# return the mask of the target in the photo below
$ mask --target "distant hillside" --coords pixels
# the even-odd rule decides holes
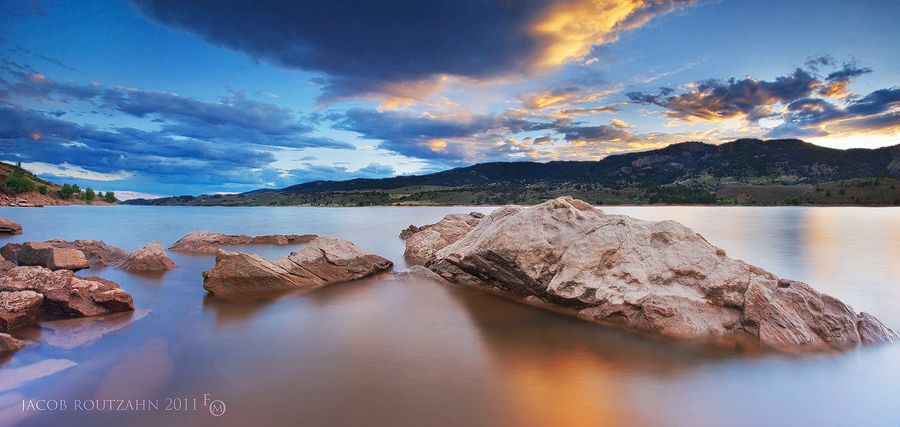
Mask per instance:
[[[876,149],[837,150],[814,145],[798,140],[770,140],[743,139],[720,145],[692,142],[679,143],[657,150],[608,156],[600,161],[512,162],[485,163],[426,175],[340,181],[319,181],[295,185],[279,190],[258,190],[238,195],[184,196],[150,200],[130,200],[128,204],[218,206],[349,206],[427,204],[533,204],[561,195],[570,195],[596,204],[641,203],[702,204],[726,202],[732,203],[771,204],[798,197],[817,185],[836,181],[893,176],[900,174],[900,145]],[[816,197],[812,194],[800,200],[805,203],[870,203],[866,197]],[[887,187],[887,192],[876,200],[894,200],[896,188]]]
[[[536,184],[557,185],[561,184],[638,185],[665,185],[678,183],[690,187],[713,190],[736,184],[813,184],[837,180],[885,175],[897,175],[900,171],[900,145],[876,149],[860,149],[840,150],[818,146],[798,140],[774,140],[742,139],[720,145],[692,142],[674,144],[664,148],[645,152],[611,155],[599,161],[558,161],[546,163],[522,162],[502,162],[486,163],[420,176],[405,176],[381,179],[356,179],[345,181],[318,181],[291,186],[277,191],[288,194],[342,191],[387,190],[418,185],[431,185],[451,187],[502,183],[515,186]]]

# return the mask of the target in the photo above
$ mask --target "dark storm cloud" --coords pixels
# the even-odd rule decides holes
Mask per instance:
[[[428,80],[439,75],[452,75],[480,79],[529,72],[539,65],[558,64],[571,59],[570,53],[588,53],[590,46],[612,39],[611,33],[640,26],[653,16],[692,4],[695,0],[657,0],[650,2],[631,0],[613,0],[603,3],[594,3],[587,0],[515,0],[499,1],[477,0],[404,0],[377,2],[362,0],[304,1],[286,2],[278,0],[251,2],[235,0],[132,0],[148,17],[168,26],[190,31],[212,43],[247,53],[254,58],[271,61],[286,67],[326,73],[328,82],[322,100],[341,99],[360,94],[388,92],[391,84]],[[626,17],[616,21],[601,15],[617,8],[629,11]],[[544,33],[535,29],[541,23],[547,23]]]

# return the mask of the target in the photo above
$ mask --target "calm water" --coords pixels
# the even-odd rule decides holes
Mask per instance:
[[[863,349],[844,354],[798,358],[778,355],[746,355],[655,341],[473,291],[426,282],[397,281],[390,274],[265,301],[234,303],[207,296],[200,272],[214,266],[214,257],[168,254],[181,268],[159,276],[139,276],[112,269],[91,269],[79,273],[112,279],[133,295],[138,312],[111,318],[47,322],[15,332],[30,344],[0,366],[0,425],[147,425],[460,426],[900,426],[900,345]],[[732,256],[762,267],[782,277],[801,280],[883,320],[887,325],[900,329],[900,208],[714,207],[606,207],[606,211],[652,220],[675,219],[691,227]],[[102,240],[130,252],[154,240],[167,247],[194,229],[249,235],[311,233],[345,238],[404,267],[403,242],[396,236],[405,226],[436,222],[446,214],[491,208],[289,208],[51,207],[40,209],[0,208],[0,215],[22,223],[26,234],[0,239],[0,244],[55,238]],[[239,249],[273,259],[298,247],[254,246]],[[226,412],[217,418],[212,413],[223,402]]]

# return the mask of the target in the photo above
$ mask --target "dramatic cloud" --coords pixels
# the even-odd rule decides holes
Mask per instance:
[[[750,125],[758,126],[761,119],[782,122],[767,132],[766,136],[803,138],[869,135],[893,135],[900,131],[897,120],[900,109],[900,88],[896,87],[876,90],[862,97],[849,91],[853,79],[872,73],[872,69],[860,67],[854,60],[840,64],[831,56],[811,57],[805,64],[806,69],[797,68],[792,74],[778,77],[773,81],[761,81],[753,78],[703,81],[686,85],[690,91],[678,94],[671,88],[661,88],[658,95],[636,92],[626,94],[633,104],[663,106],[665,116],[689,123],[704,122],[719,122],[738,118]],[[823,75],[819,72],[829,68],[836,70]]]
[[[692,4],[696,0],[519,0],[501,1],[479,0],[413,0],[393,2],[378,2],[351,0],[285,2],[276,0],[249,3],[237,0],[132,0],[149,17],[169,26],[194,32],[208,41],[287,67],[324,73],[328,82],[321,100],[338,100],[366,94],[384,94],[400,96],[396,86],[412,84],[422,90],[435,90],[439,76],[448,75],[481,80],[545,70],[591,53],[592,46],[615,40],[617,32],[638,27],[653,17]],[[416,98],[417,94],[405,93],[407,97]]]
[[[752,122],[771,116],[775,113],[772,107],[779,103],[785,104],[810,95],[821,82],[808,71],[799,68],[789,75],[778,77],[772,82],[757,80],[751,77],[739,80],[732,78],[724,81],[710,80],[689,85],[693,90],[683,94],[668,96],[669,91],[665,90],[659,95],[631,92],[626,95],[633,103],[658,105],[667,109],[665,113],[668,117],[685,121],[689,123],[699,120],[710,121],[724,121],[740,117]]]

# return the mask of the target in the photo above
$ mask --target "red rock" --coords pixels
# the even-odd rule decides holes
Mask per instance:
[[[122,289],[114,282],[94,277],[80,277],[68,270],[53,271],[37,266],[27,266],[14,268],[0,278],[0,291],[14,291],[31,290],[44,295],[44,302],[41,307],[42,311],[75,316],[95,316],[114,312],[134,310],[132,296]]]
[[[82,252],[76,249],[59,248],[55,247],[49,242],[33,242],[29,241],[24,243],[21,249],[18,250],[17,255],[18,266],[41,266],[53,270],[60,270],[62,269],[76,271],[82,269],[89,268],[90,264],[87,260]]]
[[[0,292],[0,331],[7,332],[30,323],[36,318],[44,298],[42,294],[29,290],[24,291]]]
[[[165,271],[176,268],[179,268],[177,264],[165,255],[161,242],[152,242],[137,250],[128,256],[117,268],[123,269],[130,272],[154,272]]]
[[[104,242],[91,239],[79,239],[69,242],[62,239],[52,239],[45,242],[51,244],[54,248],[73,249],[81,251],[89,262],[91,266],[108,266],[120,263],[126,258],[128,254],[120,248],[107,244]]]
[[[298,244],[307,243],[317,236],[313,235],[269,235],[252,237],[244,235],[227,235],[220,233],[214,233],[206,231],[194,231],[180,239],[171,247],[167,250],[177,252],[211,254],[216,254],[220,246],[252,244],[273,244],[277,245]]]
[[[17,222],[10,220],[6,218],[0,217],[0,233],[13,234],[22,234],[22,226]]]

